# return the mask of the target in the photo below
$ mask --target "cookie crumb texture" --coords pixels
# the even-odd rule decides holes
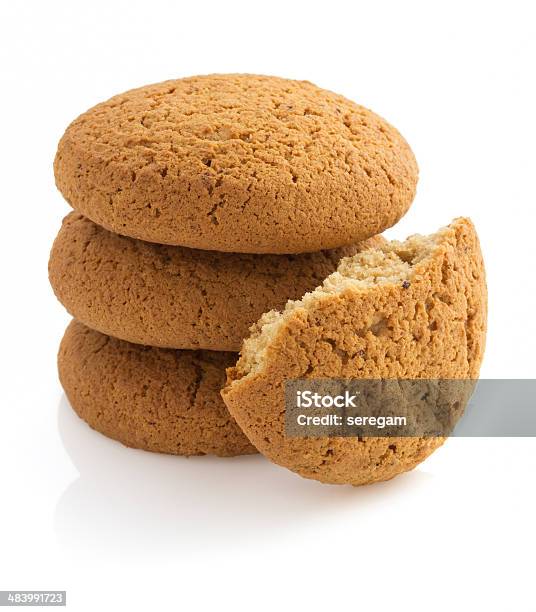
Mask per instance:
[[[201,76],[169,81],[128,91],[90,109],[71,124],[60,141],[54,165],[57,186],[73,208],[110,231],[149,241],[217,251],[260,253],[295,253],[334,248],[355,243],[377,234],[396,223],[407,211],[415,195],[418,170],[412,151],[399,132],[376,114],[334,93],[319,88],[308,82],[244,74]]]
[[[336,272],[326,279],[323,285],[296,302],[290,302],[282,313],[272,312],[263,316],[243,346],[240,359],[235,367],[228,370],[228,384],[222,392],[226,405],[253,444],[271,460],[306,477],[329,483],[360,485],[389,479],[416,466],[444,442],[444,438],[286,438],[284,384],[286,380],[300,378],[330,378],[477,379],[485,345],[487,300],[484,266],[475,229],[468,219],[459,219],[433,236],[414,236],[403,242],[388,242],[381,248],[367,250],[341,262]]]
[[[135,345],[115,339],[89,329],[77,321],[71,321],[61,343],[58,358],[60,381],[75,412],[95,430],[130,447],[156,452],[190,456],[209,454],[223,456],[231,456],[256,453],[256,449],[252,446],[228,412],[220,396],[220,390],[225,380],[225,368],[234,363],[236,355],[231,353],[202,351],[175,351]]]
[[[283,307],[288,299],[295,299],[319,285],[327,275],[336,270],[339,260],[369,246],[382,243],[384,238],[375,237],[357,245],[307,254],[291,255],[258,255],[221,253],[150,243],[113,234],[74,212],[66,217],[53,246],[49,263],[49,277],[56,295],[72,316],[92,329],[127,341],[166,348],[205,349],[238,352],[249,329],[264,312]]]

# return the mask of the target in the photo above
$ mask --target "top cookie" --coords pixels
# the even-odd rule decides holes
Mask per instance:
[[[71,124],[60,141],[54,165],[57,186],[72,207],[103,227],[121,234],[153,242],[229,252],[272,253],[297,253],[340,247],[371,237],[394,225],[408,209],[414,197],[418,170],[412,151],[398,131],[374,113],[334,93],[319,88],[309,82],[254,75],[209,75],[164,82],[128,91],[90,109]]]

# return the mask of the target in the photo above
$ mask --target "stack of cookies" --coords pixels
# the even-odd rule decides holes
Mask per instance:
[[[363,270],[374,270],[375,279],[387,277],[407,296],[417,261],[438,259],[437,248],[446,256],[471,246],[467,270],[483,269],[471,224],[463,219],[421,246],[393,246],[378,235],[400,219],[414,199],[418,170],[411,149],[395,128],[369,110],[310,83],[254,75],[213,75],[169,81],[126,92],[90,109],[70,124],[60,142],[54,165],[57,187],[74,210],[64,220],[51,252],[49,271],[53,291],[74,319],[66,330],[59,352],[59,377],[74,410],[94,429],[129,446],[152,451],[185,455],[242,455],[262,450],[269,458],[305,476],[328,482],[362,482],[387,478],[410,467],[427,454],[420,448],[374,478],[359,461],[344,466],[336,446],[326,443],[311,462],[308,448],[288,449],[281,429],[279,397],[285,376],[278,368],[272,385],[264,370],[267,358],[290,368],[287,377],[326,375],[318,365],[338,355],[346,369],[331,368],[327,375],[355,375],[367,358],[358,341],[349,352],[346,339],[325,329],[326,310],[305,316],[308,329],[320,334],[312,347],[309,336],[296,344],[304,318],[289,325],[288,320],[311,306],[286,306],[284,326],[271,311],[283,310],[289,300],[298,300],[334,275],[363,284]],[[465,302],[451,315],[443,311],[443,320],[458,320],[470,310],[479,333],[483,333],[484,299],[471,301],[465,289]],[[367,336],[354,333],[342,313],[349,283],[329,297],[338,304],[329,321],[370,344]],[[389,318],[383,313],[379,323],[368,325],[376,339],[390,332]],[[474,331],[471,359],[477,370],[484,344]],[[385,274],[379,269],[405,259],[405,265]],[[252,385],[260,374],[262,383],[248,400]],[[336,269],[342,257],[351,273]],[[444,283],[461,282],[444,271]],[[221,398],[229,368],[229,383]],[[337,465],[333,472],[321,466]],[[245,379],[249,389],[239,389]],[[276,335],[286,334],[285,344]]]

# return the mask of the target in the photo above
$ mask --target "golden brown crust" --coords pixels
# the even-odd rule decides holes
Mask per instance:
[[[58,146],[54,167],[57,186],[73,208],[107,229],[147,241],[218,251],[264,253],[294,253],[328,249],[359,242],[395,224],[406,212],[415,196],[418,168],[411,149],[396,129],[372,112],[332,92],[321,89],[308,82],[253,75],[209,75],[164,82],[129,91],[100,104],[78,117],[67,129]]]
[[[335,270],[340,259],[384,240],[378,236],[370,239],[360,245],[308,254],[290,255],[259,255],[220,253],[149,243],[111,233],[75,212],[66,217],[53,246],[49,263],[49,278],[56,295],[72,316],[91,328],[127,341],[166,348],[200,349],[238,351],[252,324],[267,310],[282,308],[288,299],[295,299],[319,285],[326,276]]]
[[[73,408],[92,428],[128,446],[156,452],[184,455],[212,454],[222,456],[249,454],[256,452],[227,411],[219,393],[225,379],[225,368],[234,362],[236,355],[231,353],[202,351],[175,351],[130,344],[93,331],[73,320],[66,331],[59,350],[58,366],[61,383]]]
[[[477,235],[470,220],[459,219],[445,230],[429,258],[416,265],[410,283],[378,285],[364,291],[350,287],[294,310],[268,344],[259,368],[248,375],[250,369],[243,355],[236,367],[228,370],[228,383],[222,392],[226,405],[253,444],[271,460],[292,470],[305,477],[331,483],[364,484],[387,479],[413,468],[443,442],[443,438],[300,438],[286,438],[285,433],[284,381],[297,378],[421,378],[426,379],[477,378],[485,344],[487,299],[484,268]]]

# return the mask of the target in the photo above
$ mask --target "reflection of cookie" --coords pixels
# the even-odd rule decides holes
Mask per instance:
[[[307,378],[377,379],[382,378],[458,379],[477,378],[484,348],[486,324],[486,290],[484,269],[477,236],[471,221],[460,219],[431,237],[414,236],[403,243],[394,242],[341,261],[337,272],[328,277],[321,288],[305,296],[301,301],[288,304],[283,314],[273,312],[263,316],[251,337],[244,342],[241,357],[236,367],[228,371],[228,384],[222,394],[231,413],[259,451],[275,462],[309,478],[332,483],[364,484],[388,479],[414,467],[443,442],[445,438],[290,438],[285,436],[284,382],[288,379]]]
[[[120,341],[89,329],[74,320],[68,327],[61,344],[58,359],[60,379],[73,409],[94,429],[128,446],[158,452],[185,455],[211,454],[225,456],[248,454],[256,452],[227,411],[220,396],[220,390],[225,378],[225,368],[233,363],[236,357],[233,353],[201,351],[179,351],[151,348]]]
[[[292,255],[256,255],[221,253],[147,243],[108,232],[75,212],[66,217],[52,250],[49,267],[51,283],[59,299],[73,316],[93,329],[132,342],[163,347],[238,351],[252,324],[266,311],[283,307],[288,299],[295,299],[317,286],[329,274],[335,270],[341,257],[357,253],[359,248],[354,246],[308,254]],[[379,236],[360,244],[367,246],[379,244],[385,240]]]
[[[211,75],[164,82],[123,93],[87,111],[69,126],[59,144],[54,166],[57,186],[74,209],[111,231],[149,241],[218,251],[264,253],[297,253],[332,248],[355,243],[377,234],[396,223],[408,209],[414,197],[418,171],[413,153],[398,131],[374,113],[342,97],[306,82],[254,75]]]

